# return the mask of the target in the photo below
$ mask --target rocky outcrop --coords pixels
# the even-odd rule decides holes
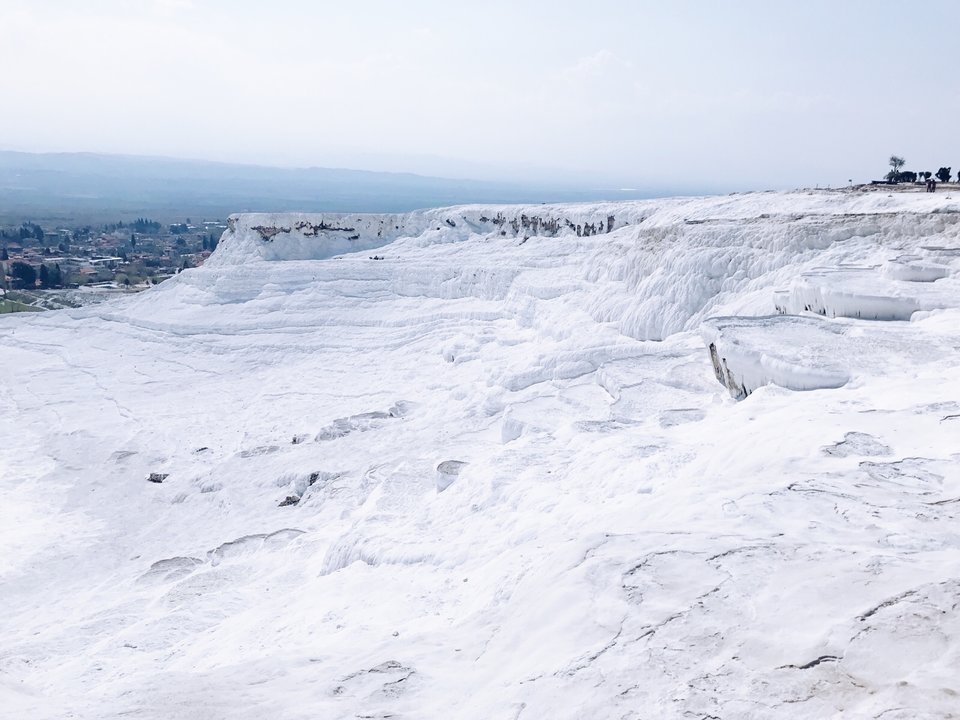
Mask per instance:
[[[761,385],[770,383],[796,390],[839,387],[849,380],[851,367],[860,365],[880,347],[892,351],[891,339],[909,348],[909,327],[898,336],[885,333],[874,321],[909,321],[918,311],[940,309],[960,306],[960,287],[949,262],[956,256],[951,249],[938,247],[933,251],[923,250],[924,255],[900,255],[887,262],[882,269],[876,266],[844,266],[821,268],[803,273],[789,288],[773,291],[773,304],[780,317],[730,317],[710,319],[703,324],[702,332],[717,379],[737,399],[744,398]],[[856,322],[833,322],[810,317],[810,313],[828,318],[847,318]]]
[[[837,350],[845,335],[843,327],[812,317],[769,316],[756,318],[742,317],[725,317],[710,319],[703,324],[701,334],[708,349],[717,380],[728,389],[733,398],[743,399],[762,385],[773,384],[793,390],[805,390],[842,387],[850,378],[848,366]]]

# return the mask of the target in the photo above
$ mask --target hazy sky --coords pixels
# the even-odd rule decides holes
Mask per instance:
[[[721,189],[812,186],[882,176],[890,153],[903,154],[915,171],[960,164],[956,125],[960,120],[960,88],[953,58],[960,52],[960,3],[956,0],[633,0],[546,1],[362,0],[0,0],[0,98],[0,147],[19,150],[120,152],[287,165],[325,165],[471,176],[577,178],[635,186],[715,186]]]

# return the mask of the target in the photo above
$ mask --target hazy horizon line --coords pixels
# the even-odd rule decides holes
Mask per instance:
[[[519,189],[541,188],[585,192],[601,190],[605,191],[654,193],[658,196],[681,195],[713,195],[734,192],[754,192],[791,189],[787,186],[775,187],[749,187],[742,184],[733,184],[723,187],[716,183],[692,184],[669,182],[661,184],[644,180],[585,175],[573,171],[556,168],[527,168],[528,175],[517,177],[516,172],[490,165],[488,174],[469,175],[465,173],[420,171],[413,169],[372,168],[338,163],[296,163],[225,159],[213,157],[183,156],[146,153],[115,152],[92,150],[29,150],[0,144],[0,153],[30,156],[59,157],[95,157],[151,161],[162,161],[228,167],[282,171],[302,171],[319,170],[374,175],[385,175],[513,187]],[[439,161],[480,166],[472,161],[436,156],[428,156]],[[567,177],[537,177],[540,173],[556,175],[577,174],[584,177],[585,182],[579,182]],[[376,153],[368,153],[369,158],[378,157]],[[396,158],[407,157],[402,155],[390,155]]]

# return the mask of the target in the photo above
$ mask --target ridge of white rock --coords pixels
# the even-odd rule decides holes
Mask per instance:
[[[956,714],[960,655],[960,454],[960,323],[955,286],[960,268],[960,205],[947,194],[822,193],[774,193],[580,205],[468,206],[394,215],[238,215],[210,261],[142,294],[81,309],[0,317],[0,706],[13,717],[47,718],[478,718],[949,718]],[[919,304],[906,320],[842,317],[866,297],[891,297],[892,288]],[[828,297],[815,311],[777,306],[812,277]]]
[[[960,294],[960,282],[950,277],[951,269],[947,264],[913,264],[907,265],[892,260],[885,268],[885,273],[876,267],[852,268],[820,268],[806,272],[793,285],[790,290],[776,292],[775,304],[779,312],[792,314],[810,312],[834,318],[841,317],[888,321],[893,320],[910,320],[913,314],[918,311],[940,309],[957,305]],[[891,274],[899,277],[890,278]]]
[[[850,358],[856,358],[861,348],[853,338],[848,337],[844,326],[808,317],[765,316],[712,318],[703,324],[701,333],[708,348],[717,380],[727,388],[735,398],[742,399],[761,386],[772,384],[792,390],[806,390],[841,387],[851,379]]]

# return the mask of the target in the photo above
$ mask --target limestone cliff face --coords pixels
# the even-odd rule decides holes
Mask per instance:
[[[429,233],[442,233],[446,242],[466,239],[472,235],[494,235],[504,237],[555,237],[561,235],[587,237],[609,233],[624,226],[642,222],[650,209],[642,204],[605,204],[553,206],[466,206],[397,214],[240,214],[229,217],[228,228],[213,259],[213,264],[236,264],[253,260],[291,260],[324,259],[343,253],[369,250],[380,247],[402,237],[416,237]]]
[[[321,214],[242,214],[232,216],[218,248],[207,264],[226,268],[261,262],[326,260],[357,253],[376,261],[401,252],[407,258],[401,270],[393,266],[375,271],[388,282],[404,284],[409,292],[422,292],[424,282],[447,297],[470,287],[490,298],[512,292],[539,297],[581,287],[587,295],[582,307],[596,322],[612,324],[623,334],[636,339],[661,340],[678,331],[693,330],[711,316],[816,313],[833,318],[908,319],[915,311],[951,307],[956,290],[954,249],[960,241],[960,207],[946,196],[827,193],[760,193],[708,198],[674,198],[612,203],[512,205],[471,205],[388,214],[327,213]],[[456,282],[426,269],[429,253],[406,253],[410,249],[456,244],[465,248],[504,242],[519,249],[518,261],[505,264],[486,259],[481,267],[462,267]],[[547,288],[531,274],[514,287],[516,269],[535,256],[538,268],[552,265],[557,258],[537,243],[554,241],[576,260],[559,288]],[[279,282],[290,273],[278,265]]]

